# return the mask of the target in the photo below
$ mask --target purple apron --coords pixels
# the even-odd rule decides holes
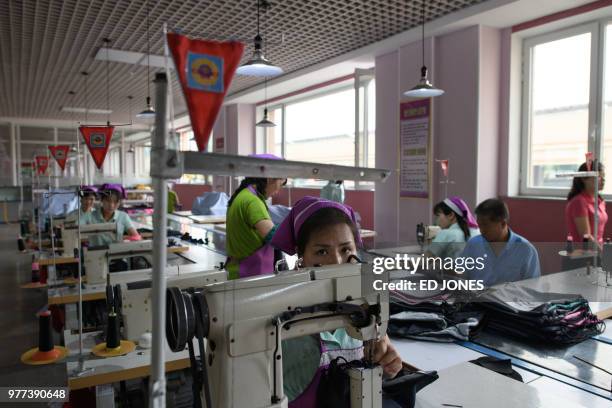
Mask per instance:
[[[340,349],[328,350],[319,335],[319,340],[321,355],[319,366],[311,382],[305,390],[296,398],[288,404],[288,408],[316,408],[317,392],[320,381],[324,372],[328,367],[332,360],[341,355],[349,361],[363,359],[363,347],[352,349]]]
[[[239,261],[235,260],[238,264],[239,278],[251,277],[259,275],[272,274],[274,271],[274,248],[267,243],[263,243],[265,244],[249,256]],[[256,196],[258,195],[251,185],[247,189]]]

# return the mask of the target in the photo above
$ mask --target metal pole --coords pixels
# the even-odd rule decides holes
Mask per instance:
[[[594,232],[595,249],[596,249],[593,260],[593,265],[596,269],[598,265],[599,244],[598,237],[598,228],[599,218],[598,214],[599,208],[599,172],[598,168],[599,164],[596,158],[593,162],[594,169],[592,170],[596,172],[594,179],[594,229],[593,234]]]
[[[163,177],[154,174],[152,178],[155,198],[154,204],[153,233],[153,262],[152,285],[152,343],[151,364],[150,407],[159,408],[165,407],[165,395],[166,391],[164,355],[165,346],[166,284],[164,274],[166,262],[167,222],[167,189],[166,182]],[[155,131],[152,141],[151,169],[158,165],[156,157],[166,149],[167,127],[167,78],[165,73],[158,73],[155,78],[156,92],[156,109]]]

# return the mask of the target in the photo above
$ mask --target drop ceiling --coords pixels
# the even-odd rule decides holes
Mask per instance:
[[[93,58],[103,44],[103,38],[111,38],[110,48],[136,52],[146,52],[146,0],[1,0],[0,8],[0,117],[42,118],[66,120],[84,120],[83,115],[60,112],[62,106],[85,107],[84,82],[81,71],[89,71],[87,106],[94,109],[106,109],[106,63]],[[271,0],[272,6],[262,24],[269,42],[266,56],[289,73],[317,64],[417,26],[421,18],[421,1],[383,0]],[[151,54],[163,54],[162,25],[165,21],[170,27],[216,39],[236,38],[248,41],[243,59],[247,60],[252,50],[251,40],[256,31],[255,0],[178,1],[174,0],[150,0]],[[129,121],[129,95],[133,95],[132,114],[143,109],[146,95],[146,67],[124,63],[110,62],[110,118],[112,122],[124,123]],[[488,0],[426,0],[426,20],[431,20]],[[230,95],[258,85],[263,79],[236,76],[228,93]],[[185,112],[184,101],[178,85],[174,82],[176,113]],[[106,115],[89,115],[89,122],[104,123]],[[78,95],[71,97],[68,91],[75,91]]]

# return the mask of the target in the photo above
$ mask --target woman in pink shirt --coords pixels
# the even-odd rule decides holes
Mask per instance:
[[[593,177],[574,177],[572,187],[567,197],[568,201],[565,210],[565,216],[568,233],[572,238],[575,243],[582,242],[585,235],[591,241],[595,241],[593,236],[594,226],[594,199],[595,185]],[[597,242],[602,245],[603,241],[604,231],[608,218],[606,208],[606,204],[602,197],[598,194],[598,221]],[[599,178],[598,185],[599,191],[603,190],[605,182],[605,172],[603,164],[599,163]],[[587,166],[584,162],[577,171],[587,171]]]

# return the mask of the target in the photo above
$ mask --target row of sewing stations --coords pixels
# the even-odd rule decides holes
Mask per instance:
[[[405,363],[432,378],[416,396],[416,406],[527,406],[565,406],[604,407],[611,406],[610,370],[612,359],[612,324],[608,324],[602,332],[578,342],[564,345],[532,343],[523,338],[488,330],[472,333],[469,328],[449,342],[448,337],[425,341],[392,336],[392,341]],[[137,255],[147,259],[147,266],[152,265],[153,242],[147,240],[112,244],[99,250],[94,248],[83,251],[83,284],[79,287],[77,279],[63,279],[48,273],[47,282],[24,286],[48,291],[48,304],[65,308],[65,325],[62,338],[68,353],[66,372],[70,389],[74,391],[96,387],[99,406],[114,406],[113,382],[121,384],[121,392],[125,392],[125,382],[148,376],[151,372],[153,320],[152,270],[148,268],[118,273],[108,273],[111,260]],[[320,287],[306,288],[302,293],[292,288],[301,278],[277,272],[268,279],[248,279],[227,283],[225,237],[225,217],[221,215],[195,215],[187,211],[177,211],[162,217],[167,237],[167,264],[163,270],[166,286],[181,290],[211,286],[209,302],[218,301],[213,295],[233,293],[231,300],[224,299],[223,305],[239,308],[242,325],[226,327],[237,335],[258,332],[243,322],[280,312],[283,301],[264,301],[266,292],[279,290],[296,295],[295,302],[308,301]],[[612,307],[612,289],[606,281],[606,264],[599,268],[590,266],[543,276],[519,282],[499,285],[498,289],[507,291],[499,302],[528,302],[524,294],[541,293],[574,294],[590,300],[589,307],[601,321],[611,323]],[[423,255],[437,229],[419,224],[415,236],[415,242],[406,244],[377,242],[374,232],[365,231],[364,248],[358,256],[366,264],[306,273],[307,279],[337,288],[324,301],[340,301],[338,292],[351,293],[351,285],[360,282],[364,299],[372,299],[365,289],[373,276],[371,266],[377,258],[392,258],[406,254],[414,259]],[[58,223],[61,246],[50,238],[55,256],[39,254],[37,265],[57,271],[58,267],[78,262],[78,257],[70,256],[78,246],[77,234],[84,238],[91,234],[114,232],[114,224],[86,225],[79,228]],[[164,334],[164,369],[170,374],[193,369],[193,364],[204,349],[185,347],[189,340],[167,340]],[[87,330],[83,330],[76,304],[83,302],[102,301],[117,327],[116,334],[121,337],[118,348],[106,350],[104,345],[108,338],[110,320],[104,317]],[[390,304],[431,304],[445,308],[454,305],[454,296],[442,291],[391,290]],[[130,217],[143,238],[151,237],[159,219],[146,211],[135,211]],[[246,341],[237,349],[230,348],[228,358],[235,364],[246,364],[241,358],[250,352],[268,350],[270,346],[251,345]],[[389,282],[410,280],[416,282],[431,276],[394,269],[387,278]],[[252,302],[235,303],[240,291],[246,291],[264,303],[248,318]],[[257,166],[270,166],[270,174],[274,175],[273,163],[254,161],[239,171],[250,171]],[[496,373],[488,369],[501,361],[509,362]],[[520,381],[500,374],[504,369],[520,376]],[[266,389],[268,378],[250,380]],[[212,386],[219,387],[216,379],[209,377]],[[338,173],[342,166],[328,166]],[[440,282],[445,282],[445,276],[434,276]],[[507,400],[500,403],[498,395],[504,395]],[[481,359],[481,366],[469,362]],[[218,160],[241,160],[222,157]],[[467,302],[478,301],[468,296]],[[218,381],[230,381],[229,376]]]

